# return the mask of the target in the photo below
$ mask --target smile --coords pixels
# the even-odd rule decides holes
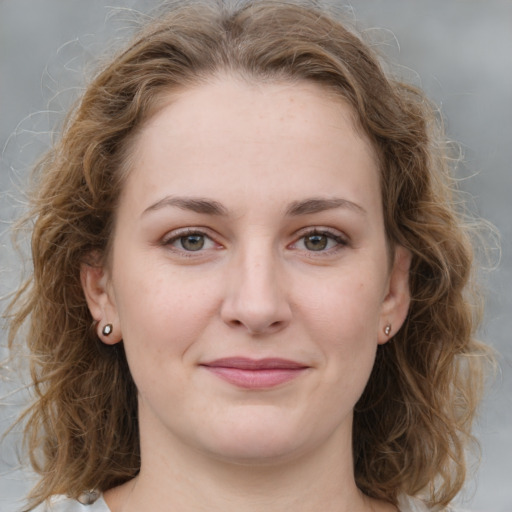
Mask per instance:
[[[238,387],[246,389],[262,389],[275,387],[290,381],[300,376],[309,367],[301,363],[282,359],[272,358],[257,360],[239,357],[214,360],[200,365],[218,377]]]

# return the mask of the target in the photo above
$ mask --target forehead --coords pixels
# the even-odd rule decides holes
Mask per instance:
[[[211,78],[207,83],[201,83],[160,94],[156,97],[149,117],[139,131],[139,137],[167,119],[171,112],[181,129],[193,126],[198,135],[205,122],[211,125],[215,123],[220,127],[232,120],[238,123],[243,119],[247,121],[258,121],[267,125],[266,130],[270,129],[272,123],[288,123],[287,130],[293,132],[304,129],[315,123],[329,123],[333,131],[338,127],[340,118],[351,126],[356,134],[371,145],[362,128],[357,114],[340,93],[331,88],[312,81],[301,80],[291,81],[284,80],[252,81],[236,75],[221,74]],[[296,124],[295,129],[290,125],[296,121],[306,121],[307,124]],[[258,110],[257,118],[251,114]],[[228,112],[230,117],[222,116]],[[274,108],[277,101],[279,108]],[[233,115],[238,113],[238,119]]]
[[[221,185],[226,190],[245,186],[285,190],[289,193],[308,186],[318,189],[317,194],[328,194],[333,182],[352,174],[352,182],[346,184],[348,194],[360,194],[362,188],[378,188],[378,165],[372,146],[358,128],[355,112],[342,98],[314,83],[304,82],[293,83],[281,82],[252,84],[230,77],[220,77],[212,82],[172,93],[160,100],[160,108],[145,124],[133,142],[127,188],[132,184],[140,192],[156,193],[160,187],[179,188],[181,192],[196,195],[215,190],[222,194]]]

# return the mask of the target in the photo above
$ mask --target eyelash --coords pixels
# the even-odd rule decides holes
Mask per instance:
[[[197,256],[193,253],[199,253],[203,252],[203,247],[201,247],[197,250],[187,250],[183,245],[183,240],[189,237],[197,236],[203,238],[205,244],[207,240],[219,246],[203,229],[189,228],[185,228],[177,232],[173,232],[163,238],[161,244],[162,245],[171,249],[183,256],[190,257]],[[182,240],[181,248],[173,247],[173,244],[181,240]]]
[[[327,229],[310,228],[306,231],[303,231],[297,239],[287,246],[298,250],[302,250],[312,257],[318,257],[327,253],[332,254],[349,245],[348,240],[337,232],[331,231]],[[192,228],[187,228],[171,233],[162,239],[161,244],[163,246],[169,248],[183,256],[188,257],[196,257],[209,248],[205,249],[201,246],[198,250],[187,250],[181,243],[181,248],[174,247],[173,244],[188,237],[197,236],[202,237],[206,244],[207,240],[221,248],[217,242],[202,229]],[[309,237],[315,236],[326,237],[328,245],[330,241],[334,241],[336,245],[327,249],[323,248],[319,250],[297,249],[295,246]]]

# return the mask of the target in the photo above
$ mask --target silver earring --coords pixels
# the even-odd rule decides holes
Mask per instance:
[[[112,333],[113,329],[113,325],[109,323],[105,325],[102,330],[102,334],[105,336],[109,336]]]
[[[77,499],[78,502],[84,505],[90,505],[94,503],[99,497],[101,493],[97,490],[91,490],[87,491],[84,491]]]
[[[387,324],[384,329],[384,332],[386,336],[389,336],[391,332],[392,328],[391,324]]]

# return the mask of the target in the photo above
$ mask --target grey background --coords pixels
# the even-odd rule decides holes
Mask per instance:
[[[462,497],[461,508],[474,511],[512,512],[512,283],[512,169],[512,0],[354,0],[346,11],[397,65],[397,70],[409,80],[422,87],[444,112],[448,136],[460,144],[466,162],[457,169],[462,188],[471,194],[471,203],[476,211],[495,225],[502,234],[502,257],[496,270],[481,272],[487,284],[488,306],[481,336],[500,352],[498,376],[490,385],[477,426],[477,434],[482,444],[482,460],[477,477],[470,481]],[[0,0],[0,295],[4,295],[16,286],[22,265],[12,249],[7,232],[10,224],[23,208],[23,199],[19,189],[33,160],[47,146],[52,128],[77,94],[89,69],[88,64],[104,51],[106,41],[125,39],[131,25],[132,8],[143,12],[159,3],[145,0]],[[20,433],[12,432],[0,446],[0,512],[16,511],[29,482],[28,472],[19,470],[17,459]],[[0,376],[0,432],[5,430],[26,399],[25,392],[12,392],[20,388],[22,382],[4,368]],[[6,354],[0,345],[0,356]]]

